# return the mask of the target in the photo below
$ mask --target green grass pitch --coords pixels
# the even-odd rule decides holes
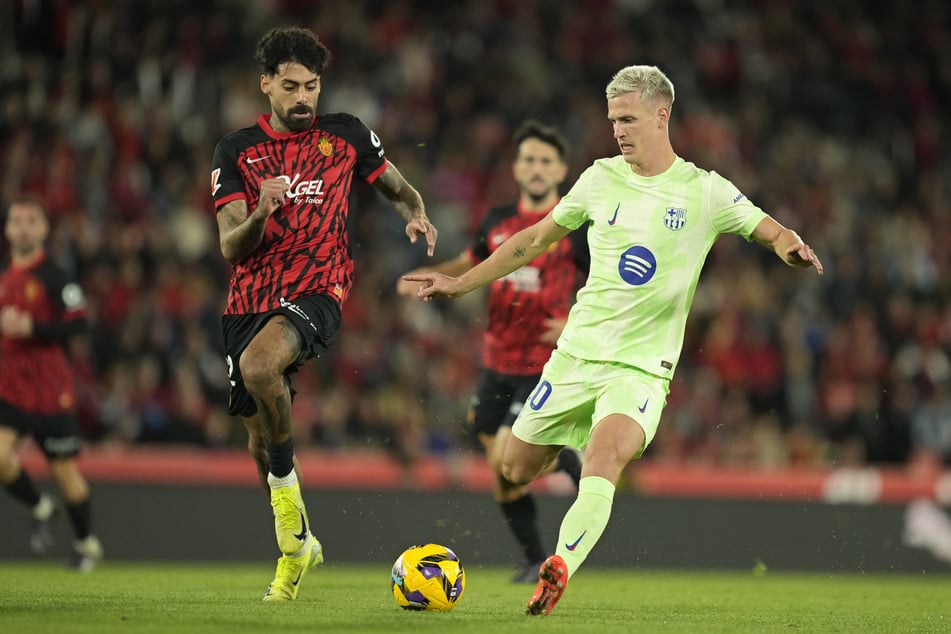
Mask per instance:
[[[467,588],[457,608],[449,613],[408,612],[398,608],[389,593],[387,565],[326,565],[307,575],[296,603],[270,604],[260,600],[274,568],[263,565],[153,564],[108,562],[90,574],[73,573],[51,563],[0,562],[0,632],[13,634],[80,633],[233,634],[279,632],[339,632],[394,634],[404,632],[543,633],[714,632],[951,632],[951,575],[828,574],[622,570],[585,567],[573,578],[562,601],[550,617],[526,617],[522,610],[533,587],[510,584],[508,568],[467,567]]]

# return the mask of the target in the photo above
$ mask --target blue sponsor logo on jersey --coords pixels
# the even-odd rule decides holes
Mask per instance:
[[[686,223],[686,216],[687,210],[683,208],[676,208],[672,207],[665,210],[664,221],[665,226],[672,231],[676,231],[682,229]]]
[[[626,250],[621,256],[618,267],[621,278],[627,283],[633,286],[640,286],[650,281],[656,272],[657,264],[656,259],[652,252],[643,246],[633,246]]]

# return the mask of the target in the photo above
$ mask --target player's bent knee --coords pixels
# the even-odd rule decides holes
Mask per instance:
[[[510,463],[504,463],[502,466],[502,476],[510,483],[516,486],[523,486],[532,482],[538,474],[538,469],[526,468],[525,465]]]
[[[271,367],[271,364],[257,360],[248,359],[246,355],[242,355],[239,365],[243,381],[246,389],[251,395],[256,396],[265,393],[275,385],[279,386],[283,386],[283,378],[282,371],[277,368],[277,366]]]
[[[487,458],[488,465],[495,474],[500,477],[504,477],[503,470],[503,460],[501,455],[495,454],[490,454]]]

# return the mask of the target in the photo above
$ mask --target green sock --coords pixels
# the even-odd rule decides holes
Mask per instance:
[[[577,498],[564,517],[560,529],[556,552],[566,562],[569,576],[583,563],[601,536],[609,520],[616,486],[608,480],[597,476],[589,476],[581,479]]]

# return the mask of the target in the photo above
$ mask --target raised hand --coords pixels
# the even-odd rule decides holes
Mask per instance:
[[[438,231],[425,215],[417,214],[412,214],[408,220],[405,231],[412,244],[416,243],[419,235],[421,234],[425,237],[427,245],[427,255],[432,257],[437,239]]]

